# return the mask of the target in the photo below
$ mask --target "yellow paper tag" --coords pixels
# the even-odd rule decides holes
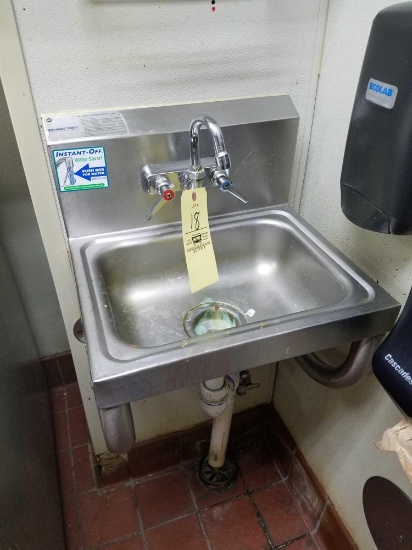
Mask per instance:
[[[182,191],[181,206],[183,241],[191,291],[193,293],[206,287],[219,280],[219,278],[213,246],[210,233],[208,216],[206,188],[198,188],[196,189]]]

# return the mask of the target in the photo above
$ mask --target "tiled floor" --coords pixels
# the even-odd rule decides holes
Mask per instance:
[[[209,493],[197,480],[195,463],[184,463],[178,468],[155,475],[134,479],[127,468],[113,474],[104,482],[95,474],[85,417],[77,385],[69,382],[68,386],[51,390],[65,526],[67,550],[107,549],[113,550],[255,550],[287,548],[291,550],[326,549],[326,545],[319,543],[310,533],[314,526],[301,514],[293,496],[293,483],[283,475],[284,464],[275,460],[263,442],[255,447],[236,452],[241,473],[235,485],[226,493]]]

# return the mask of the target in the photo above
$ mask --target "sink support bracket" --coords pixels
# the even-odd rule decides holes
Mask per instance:
[[[106,443],[109,450],[114,453],[119,454],[125,453],[131,449],[135,443],[135,430],[130,403],[125,403],[114,407],[102,409],[99,410],[100,419]]]
[[[377,336],[352,343],[347,357],[341,366],[335,367],[329,365],[323,361],[314,353],[303,355],[295,358],[296,361],[306,374],[319,383],[325,386],[338,389],[348,387],[356,383],[370,371],[372,357],[383,337]]]

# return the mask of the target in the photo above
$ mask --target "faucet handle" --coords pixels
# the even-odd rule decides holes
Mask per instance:
[[[152,183],[154,189],[154,193],[160,195],[159,199],[156,202],[150,211],[146,215],[147,220],[149,220],[168,202],[172,201],[175,197],[175,193],[172,189],[176,186],[164,175],[160,175],[155,177]]]
[[[211,173],[211,180],[214,186],[219,187],[222,192],[228,192],[243,203],[247,204],[248,200],[241,194],[223,170],[213,170]]]

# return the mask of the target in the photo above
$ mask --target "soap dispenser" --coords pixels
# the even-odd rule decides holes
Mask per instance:
[[[343,212],[348,219],[360,227],[383,233],[412,234],[412,2],[405,2],[385,8],[377,14],[373,23],[361,72],[349,128],[341,176],[341,203]]]

